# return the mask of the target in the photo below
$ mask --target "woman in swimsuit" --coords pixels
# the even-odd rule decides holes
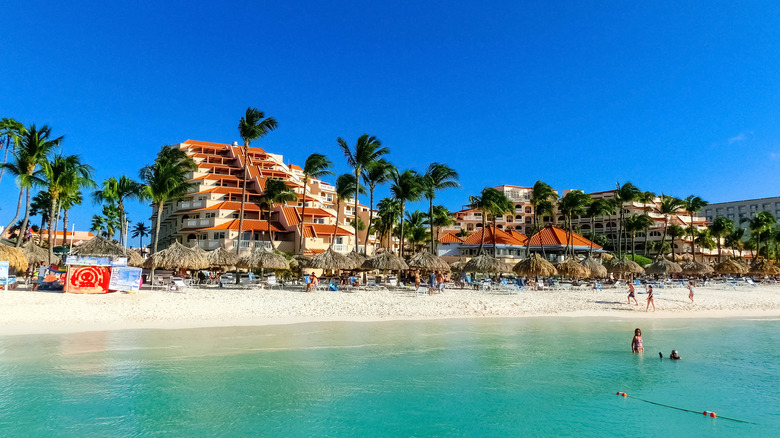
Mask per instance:
[[[653,295],[653,287],[650,285],[648,285],[647,294],[648,294],[646,312],[649,310],[649,307],[652,302],[652,304],[655,312],[656,309],[654,304]]]
[[[641,353],[644,351],[643,347],[643,343],[641,335],[641,331],[638,327],[635,330],[635,335],[632,340],[631,344],[632,352],[635,353]]]
[[[628,300],[628,304],[630,304],[630,300],[633,298],[635,302],[635,305],[639,305],[635,297],[635,289],[633,283],[629,281],[628,284],[629,292],[627,300]]]
[[[689,294],[688,296],[692,303],[693,303],[694,299],[693,300],[694,294],[694,286],[692,281],[688,284]]]

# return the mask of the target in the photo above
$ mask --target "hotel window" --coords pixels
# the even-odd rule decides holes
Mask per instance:
[[[224,239],[225,237],[225,232],[214,232],[213,235],[213,239],[215,240]]]
[[[530,207],[526,207],[525,209],[525,213],[529,214],[532,213],[532,208]]]
[[[734,220],[734,216],[735,218],[734,214],[728,214],[728,219],[733,220]]]
[[[727,210],[729,213],[733,213],[734,211],[734,207],[728,207]]]
[[[756,204],[752,205],[751,204],[750,209],[752,211],[757,211],[758,207],[758,205],[754,205]]]
[[[216,217],[216,213],[212,212],[205,214],[205,218],[212,218]]]

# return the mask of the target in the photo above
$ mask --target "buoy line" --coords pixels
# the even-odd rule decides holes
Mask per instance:
[[[731,421],[750,424],[757,424],[752,422],[736,419],[728,417],[718,416],[715,412],[709,411],[705,411],[701,412],[673,406],[651,401],[640,398],[639,397],[631,396],[624,392],[617,392],[616,394],[623,397],[630,398],[656,405],[691,413],[700,414],[714,418],[719,418]]]

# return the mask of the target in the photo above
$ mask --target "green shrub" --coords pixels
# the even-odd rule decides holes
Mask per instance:
[[[641,255],[637,255],[633,256],[631,255],[627,255],[626,258],[634,261],[641,266],[644,267],[652,263],[651,259]]]

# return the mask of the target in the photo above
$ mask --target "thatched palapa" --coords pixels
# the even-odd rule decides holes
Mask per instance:
[[[178,268],[189,269],[203,269],[208,268],[209,264],[208,260],[200,252],[185,246],[175,241],[170,247],[151,255],[144,264],[145,268],[153,268],[174,269]]]
[[[691,261],[681,264],[682,272],[683,274],[692,275],[699,275],[711,273],[715,270],[712,267],[706,264],[700,262],[694,261]]]
[[[361,269],[363,262],[368,258],[364,254],[358,253],[353,250],[345,256],[352,262],[353,266],[352,269]]]
[[[652,263],[645,268],[645,273],[650,274],[658,274],[663,275],[682,272],[682,267],[678,264],[674,262],[668,261],[665,257],[661,256]]]
[[[383,270],[404,270],[409,269],[409,266],[398,256],[389,251],[385,251],[373,257],[369,258],[363,263],[362,268],[372,270],[376,269]]]
[[[770,263],[765,260],[763,260],[753,264],[750,269],[750,273],[758,275],[780,275],[780,267]]]
[[[715,272],[722,274],[734,274],[743,275],[748,273],[749,268],[741,263],[733,259],[728,259],[720,263],[716,264],[714,268]]]
[[[21,272],[22,271],[26,271],[28,267],[28,263],[26,258],[22,251],[15,247],[12,247],[4,244],[0,244],[0,260],[7,261],[9,262],[9,267]]]
[[[303,269],[303,268],[307,268],[309,263],[311,260],[311,258],[301,254],[296,254],[298,255],[294,255],[292,260],[291,261],[291,267],[293,267],[293,260],[297,264],[294,267],[295,267]]]
[[[473,258],[467,262],[463,269],[464,272],[487,273],[502,273],[509,272],[508,267],[505,263],[490,255],[486,254],[482,254]]]
[[[546,260],[540,255],[536,253],[532,253],[530,256],[517,263],[513,268],[513,270],[516,274],[531,277],[541,276],[546,277],[557,275],[558,271],[553,264]]]
[[[688,262],[693,261],[693,258],[691,254],[685,253],[683,254],[675,254],[672,258],[674,262],[679,262],[677,263],[684,262]]]
[[[434,271],[439,270],[449,272],[450,270],[450,265],[441,258],[430,253],[424,249],[413,256],[412,256],[408,263],[409,267],[430,271]]]
[[[261,248],[257,248],[248,256],[242,257],[239,262],[238,265],[243,267],[276,270],[285,270],[289,269],[289,264],[286,259],[282,256],[273,252]]]
[[[206,253],[206,257],[209,263],[209,267],[216,268],[229,268],[237,265],[239,261],[239,256],[235,252],[226,250],[225,248],[220,247],[215,250]]]
[[[633,261],[625,258],[613,258],[606,263],[606,265],[608,272],[616,273],[621,274],[640,274],[644,272],[644,270],[640,265]]]
[[[560,275],[571,278],[584,278],[590,276],[590,270],[578,262],[573,258],[568,258],[554,266]]]
[[[124,257],[126,250],[119,244],[99,236],[95,236],[95,237],[73,248],[72,253],[79,256],[104,257],[115,257],[117,256]]]
[[[307,268],[320,269],[329,270],[327,269],[338,270],[342,270],[353,269],[355,266],[353,261],[345,255],[337,252],[330,248],[327,249],[327,250],[311,258],[307,264]]]
[[[608,272],[606,267],[602,264],[593,258],[589,254],[581,263],[585,268],[589,269],[590,273],[590,277],[595,278],[604,278],[608,276]]]
[[[37,245],[31,240],[22,245],[21,250],[23,254],[27,260],[29,266],[37,266],[44,262],[48,262],[48,251],[45,249]]]
[[[128,258],[127,265],[133,267],[142,267],[145,261],[145,260],[141,254],[134,250],[127,250],[127,256]]]

